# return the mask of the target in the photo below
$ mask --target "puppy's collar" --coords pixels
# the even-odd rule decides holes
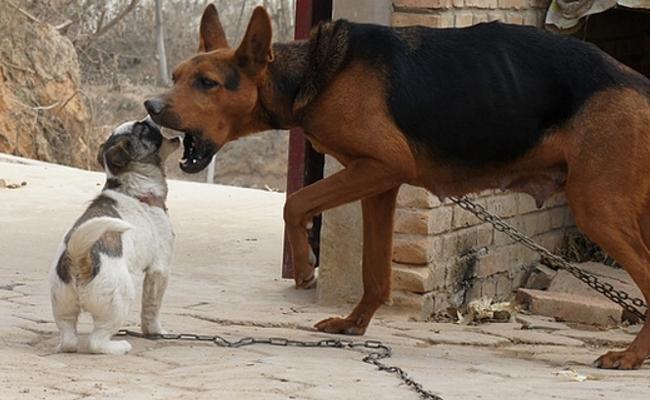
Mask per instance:
[[[160,208],[167,213],[167,207],[166,207],[164,198],[160,196],[157,196],[149,192],[148,194],[137,196],[136,197],[140,202],[152,207],[156,207]]]

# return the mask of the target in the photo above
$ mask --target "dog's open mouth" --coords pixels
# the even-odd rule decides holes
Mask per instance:
[[[197,173],[207,167],[211,160],[214,154],[218,151],[218,147],[208,140],[203,139],[200,135],[186,131],[183,140],[183,156],[179,163],[181,170],[187,173]]]

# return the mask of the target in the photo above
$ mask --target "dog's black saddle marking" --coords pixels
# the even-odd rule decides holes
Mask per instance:
[[[620,69],[615,61],[593,46],[573,38],[556,35],[531,27],[494,23],[488,23],[460,29],[436,29],[421,27],[392,28],[369,24],[345,23],[348,31],[348,61],[364,59],[371,67],[386,71],[387,103],[391,114],[399,127],[409,139],[422,145],[436,157],[475,165],[511,161],[534,147],[551,128],[560,125],[576,113],[590,96],[606,88],[616,86],[642,86],[645,92],[650,86],[646,78]]]

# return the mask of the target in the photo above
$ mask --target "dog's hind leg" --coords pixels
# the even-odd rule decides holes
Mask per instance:
[[[52,300],[53,313],[56,324],[60,332],[60,340],[56,350],[58,352],[78,352],[78,344],[77,323],[80,310],[76,294],[72,288],[60,282],[51,292]]]
[[[317,329],[328,333],[364,334],[371,319],[378,308],[390,299],[391,289],[391,264],[393,221],[398,187],[385,192],[362,200],[364,235],[362,268],[364,292],[361,300],[347,318],[331,317],[316,324]]]
[[[611,256],[624,267],[644,294],[647,303],[650,299],[650,252],[643,239],[640,228],[639,220],[616,205],[601,204],[600,206],[581,206],[573,207],[577,225],[592,240],[598,244]],[[639,368],[650,354],[650,326],[647,321],[643,328],[629,347],[623,351],[612,351],[602,356],[596,361],[595,365],[602,368],[629,369]],[[646,319],[650,319],[649,312]]]
[[[626,270],[643,293],[646,302],[650,301],[650,262],[648,202],[650,198],[650,180],[648,176],[650,168],[650,105],[646,99],[633,92],[625,90],[606,94],[602,99],[594,101],[573,125],[573,144],[566,149],[568,170],[566,193],[569,204],[574,214],[577,226],[592,240],[600,246]],[[650,322],[646,321],[645,325],[629,347],[623,351],[609,352],[598,359],[595,364],[601,368],[629,369],[639,368],[650,354]]]
[[[89,353],[108,354],[125,354],[131,350],[131,346],[126,340],[112,341],[110,337],[119,330],[128,316],[129,309],[134,297],[134,288],[133,281],[125,265],[118,262],[112,265],[108,264],[103,265],[99,276],[89,284],[97,286],[88,288],[82,303],[84,308],[92,315],[94,322],[94,328],[88,337],[88,349]]]
[[[163,296],[167,287],[169,276],[169,269],[161,269],[150,267],[146,272],[143,285],[141,319],[141,328],[143,333],[147,335],[156,334],[161,334],[165,333],[160,323],[159,314]]]
[[[88,351],[91,353],[121,355],[128,353],[131,349],[131,345],[126,340],[119,340],[115,341],[111,340],[111,336],[120,328],[124,318],[121,316],[107,316],[95,317],[94,315],[94,330],[88,335]]]

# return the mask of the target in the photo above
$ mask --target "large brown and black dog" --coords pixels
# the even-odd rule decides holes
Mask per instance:
[[[491,23],[460,29],[396,28],[339,21],[318,26],[308,40],[273,45],[270,19],[263,8],[256,8],[239,48],[230,49],[214,6],[208,6],[201,20],[199,53],[179,65],[173,73],[174,86],[168,93],[144,103],[155,122],[185,132],[185,154],[180,167],[187,172],[201,171],[224,143],[261,130],[302,127],[315,148],[338,159],[346,168],[287,197],[284,216],[293,254],[296,286],[305,288],[313,283],[314,272],[306,230],[315,214],[357,200],[362,200],[364,231],[363,275],[364,295],[348,318],[330,318],[316,324],[318,330],[335,333],[363,334],[377,308],[390,297],[390,270],[394,210],[398,187],[405,183],[420,186],[441,197],[497,188],[530,193],[539,203],[555,192],[564,189],[579,228],[623,265],[650,301],[650,81],[590,45],[571,38],[549,34],[535,28]],[[650,326],[647,322],[627,351],[607,353],[596,361],[601,368],[638,369],[650,353]]]

